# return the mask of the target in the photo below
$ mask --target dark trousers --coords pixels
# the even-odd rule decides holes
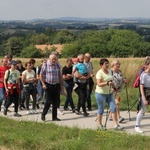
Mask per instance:
[[[12,104],[13,101],[14,103],[14,112],[18,112],[18,105],[19,99],[19,95],[16,89],[13,89],[13,94],[10,94],[9,92],[8,98],[6,99],[6,103],[5,107],[7,111],[8,107]]]
[[[61,85],[59,83],[58,90],[59,91],[58,95],[57,100],[58,98],[57,103],[57,108],[60,108],[60,97]]]
[[[24,88],[23,92],[24,91],[26,105],[26,109],[29,110],[29,106],[30,96],[31,95],[33,99],[32,109],[34,110],[36,107],[36,93],[37,95],[36,87],[33,89],[29,90],[28,88]]]
[[[65,103],[64,108],[68,108],[68,103],[70,103],[71,108],[74,109],[75,109],[74,102],[73,103],[72,93],[74,84],[75,83],[71,82],[70,83],[64,82],[65,90],[66,88],[67,95]]]
[[[88,84],[87,88],[88,86],[86,96],[87,105],[88,109],[91,109],[91,96],[93,88],[94,83],[92,78],[89,78],[87,85]]]
[[[76,94],[77,92],[78,98],[77,111],[80,111],[80,107],[82,107],[84,113],[85,112],[86,112],[85,102],[86,94],[86,88],[87,84],[85,83],[78,83],[77,82],[78,86],[75,90]]]
[[[46,83],[47,89],[45,91],[45,103],[42,114],[44,116],[46,115],[50,107],[51,102],[52,104],[52,119],[58,118],[57,117],[57,112],[58,98],[60,91],[59,92],[60,88],[59,89],[60,85],[60,84],[53,85],[47,84]]]

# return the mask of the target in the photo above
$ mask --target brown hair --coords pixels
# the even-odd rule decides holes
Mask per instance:
[[[31,58],[29,61],[30,63],[35,64],[36,62],[34,58]]]
[[[105,58],[101,58],[100,60],[100,64],[101,66],[106,62],[110,63],[109,62],[108,59]]]
[[[66,62],[72,61],[72,58],[67,58]]]
[[[31,66],[31,62],[26,62],[25,65],[25,69],[29,63]]]

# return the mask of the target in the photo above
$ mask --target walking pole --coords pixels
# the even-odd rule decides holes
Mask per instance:
[[[129,104],[128,94],[127,83],[125,81],[126,92],[126,96],[128,108],[129,117],[129,121],[131,121],[130,113]]]
[[[133,102],[128,111],[128,112],[132,110],[132,109],[136,104],[138,101],[137,99],[135,102]]]
[[[109,106],[107,106],[106,117],[106,118],[105,122],[104,127],[106,131],[107,122],[109,117],[110,111],[110,109],[108,113]],[[111,84],[109,88],[109,93],[107,99],[108,101],[110,98],[111,86]]]

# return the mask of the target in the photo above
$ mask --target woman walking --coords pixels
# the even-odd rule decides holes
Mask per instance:
[[[150,59],[149,59],[145,61],[145,72],[144,70],[140,77],[140,85],[141,101],[141,109],[137,115],[136,120],[135,131],[135,132],[139,133],[143,133],[144,132],[140,129],[140,125],[143,115],[144,111],[145,113],[146,107],[147,106],[150,104]]]
[[[108,69],[109,67],[109,62],[106,58],[102,58],[101,60],[100,58],[100,63],[101,69],[97,72],[96,76],[96,80],[97,84],[96,86],[95,95],[98,106],[98,115],[97,113],[98,122],[100,129],[104,129],[107,128],[103,126],[102,121],[102,115],[103,115],[106,102],[107,102],[111,110],[112,114],[112,118],[114,122],[114,129],[118,130],[122,130],[124,128],[120,126],[117,121],[116,108],[116,106],[113,93],[112,91],[113,81],[112,83],[113,77],[111,72],[112,71]]]
[[[33,69],[32,71],[31,64],[32,63],[28,62],[26,64],[25,62],[25,67],[26,69],[22,74],[23,89],[24,91],[26,104],[27,114],[31,114],[32,113],[36,114],[38,113],[35,108],[36,108],[36,96],[37,92],[36,87],[36,83],[37,79],[36,78],[35,72]],[[30,94],[31,96],[32,94],[33,102],[32,109],[34,110],[30,111],[29,108]]]

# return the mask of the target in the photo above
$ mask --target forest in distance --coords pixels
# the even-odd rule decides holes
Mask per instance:
[[[54,26],[49,26],[53,23],[44,22],[44,20],[42,24],[40,20],[33,22],[27,23],[11,21],[13,22],[0,22],[0,56],[4,56],[6,54],[11,54],[16,57],[28,58],[32,57],[36,58],[47,57],[49,56],[50,52],[56,50],[55,46],[50,49],[46,49],[44,52],[34,46],[37,45],[48,44],[52,45],[55,44],[59,44],[63,45],[60,57],[64,58],[69,57],[76,57],[80,53],[85,53],[89,52],[93,57],[144,57],[150,54],[150,30],[149,25],[150,23],[142,20],[137,22],[132,21],[132,23],[128,21],[123,24],[120,20],[110,20],[98,22],[96,21],[70,21],[53,21]],[[64,24],[67,26],[60,26]],[[115,26],[110,26],[112,24]]]

